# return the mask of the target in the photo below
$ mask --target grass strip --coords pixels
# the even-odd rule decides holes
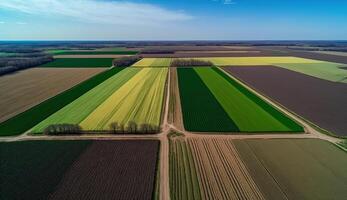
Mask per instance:
[[[106,68],[112,66],[112,62],[114,58],[57,58],[50,62],[43,65],[38,66],[38,67],[47,68],[91,68],[99,67]]]
[[[22,113],[21,113],[10,119],[1,123],[0,126],[0,136],[10,136],[17,135],[21,134],[30,129],[40,122],[59,110],[87,92],[93,88],[124,69],[125,68],[113,68],[103,72],[75,86],[70,89],[43,102]]]
[[[181,102],[182,106],[182,110],[184,125],[185,129],[190,131],[215,132],[238,132],[239,130],[237,126],[228,115],[224,110],[215,97],[203,82],[197,73],[191,68],[177,68],[178,75],[180,94]]]

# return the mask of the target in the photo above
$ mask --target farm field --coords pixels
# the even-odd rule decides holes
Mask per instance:
[[[293,63],[322,63],[323,61],[301,58],[297,57],[283,56],[278,56],[274,57],[270,56],[266,56],[266,57],[218,57],[212,58],[214,57],[206,58],[200,58],[203,60],[208,60],[215,64],[217,66],[231,66],[229,65],[239,66],[246,65],[244,66],[255,65],[273,65],[274,63],[278,64]]]
[[[226,137],[194,137],[170,136],[170,186],[172,199],[291,199],[328,199],[332,197],[343,200],[347,193],[346,189],[347,177],[344,172],[347,161],[346,153],[331,143],[317,139],[281,139],[259,140],[233,140]]]
[[[133,67],[169,67],[172,59],[170,58],[144,58],[142,59],[136,63],[131,66]]]
[[[345,64],[331,63],[326,62],[322,63],[317,63],[313,64],[309,63],[301,64],[275,64],[276,66],[290,70],[304,74],[318,78],[329,81],[336,82],[347,83],[347,65]]]
[[[0,143],[1,155],[2,162],[0,162],[1,192],[0,199],[92,199],[96,197],[99,199],[128,199],[133,196],[136,199],[151,199],[153,194],[159,145],[159,141],[151,140],[143,141],[138,140],[134,141],[35,141],[4,143]]]
[[[51,195],[51,199],[102,199],[106,200],[113,199],[152,199],[154,190],[157,161],[159,146],[159,141],[138,141],[99,141],[93,142],[73,164],[56,189]]]
[[[90,144],[92,142],[86,141],[22,141],[24,142],[0,143],[0,155],[1,159],[0,166],[1,171],[0,176],[0,184],[1,188],[0,199],[48,199],[50,193],[52,193],[72,164],[83,152]]]
[[[314,139],[273,139],[271,140],[234,140],[233,142],[241,158],[244,162],[256,183],[260,188],[267,199],[332,199],[344,199],[347,195],[346,186],[347,188],[347,176],[345,172],[345,167],[347,163],[347,158],[346,153],[338,148],[334,145],[325,141]],[[281,191],[285,198],[279,196]],[[278,188],[278,194],[274,193]]]
[[[30,129],[48,117],[73,101],[96,86],[103,82],[114,75],[123,70],[125,68],[112,68],[114,69],[107,70],[79,84],[74,87],[51,98],[7,120],[1,123],[0,124],[0,136],[10,136],[17,135],[21,134]]]
[[[138,53],[137,51],[108,51],[101,50],[97,51],[65,51],[55,52],[54,55],[134,55]]]
[[[343,56],[347,56],[347,52],[343,52],[333,51],[313,51],[316,53],[325,54],[332,55]]]
[[[347,109],[344,105],[347,100],[347,85],[343,83],[339,83],[327,81],[284,69],[272,66],[265,67],[234,67],[224,68],[225,70],[254,88],[287,108],[320,127],[339,136],[347,136],[347,128],[346,117]],[[290,85],[288,82],[283,80],[290,80]]]
[[[194,115],[203,115],[199,118],[206,118],[207,126],[211,126],[212,131],[214,126],[220,126],[220,129],[215,131],[219,131],[224,129],[224,132],[254,132],[301,132],[302,128],[293,121],[280,112],[275,109],[255,95],[244,88],[225,74],[216,68],[208,68],[193,68],[178,69],[179,77],[185,73],[197,74],[198,78],[188,80],[190,79],[179,78],[184,122],[186,130],[194,130],[198,129],[203,132],[206,131],[200,125],[196,126],[193,124],[198,120],[190,114],[198,111]],[[222,107],[219,111],[222,115],[217,115],[215,112],[219,110],[209,107],[213,105],[204,104],[195,108],[190,105],[193,103],[205,98],[200,95],[200,98],[192,92],[195,90],[187,91],[189,90],[184,88],[187,87],[187,80],[191,84],[196,81],[197,82],[201,81],[203,83],[196,83],[201,86],[201,90],[210,90],[203,93],[208,95],[208,94],[212,93],[211,101],[215,99],[213,107]],[[216,116],[220,116],[225,121],[224,125],[219,122],[219,120],[213,121]],[[208,121],[212,119],[212,123]],[[197,98],[196,101],[192,99]],[[221,125],[216,125],[218,123]]]
[[[97,68],[93,68],[85,69],[81,68],[77,69],[63,69],[55,68],[49,69],[37,68],[33,68],[4,76],[0,78],[0,123],[36,105],[47,99],[52,97],[97,74],[103,71],[105,69]]]
[[[112,62],[113,58],[55,58],[54,61],[47,63],[43,65],[38,66],[38,67],[43,68],[91,68],[99,67],[102,68],[107,68],[112,66]]]
[[[83,129],[88,130],[109,130],[109,123],[115,122],[126,125],[128,123],[132,121],[138,124],[148,124],[154,126],[159,127],[161,117],[163,100],[164,98],[164,88],[168,71],[168,68],[146,68],[139,71],[139,72],[115,92],[86,118],[80,123]]]
[[[174,199],[264,199],[263,195],[255,183],[243,162],[240,158],[231,140],[217,139],[188,138],[187,140],[181,137],[173,138],[170,141],[170,158],[171,198]]]
[[[89,115],[101,104],[110,96],[121,87],[130,79],[138,73],[141,69],[129,68],[121,71],[110,78],[101,83],[78,98],[69,104],[47,118],[35,126],[31,131],[33,133],[42,133],[44,129],[48,126],[52,124],[62,124],[66,123],[73,124],[78,124],[82,121]]]

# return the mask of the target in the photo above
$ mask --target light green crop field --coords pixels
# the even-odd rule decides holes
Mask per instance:
[[[199,59],[211,61],[214,65],[219,66],[228,66],[232,65],[236,66],[249,65],[274,65],[274,63],[280,64],[285,63],[321,63],[325,61],[321,61],[309,59],[294,57],[284,56],[286,57],[219,57],[201,58],[197,58]]]
[[[91,113],[102,103],[110,96],[130,79],[137,73],[142,69],[131,68],[127,68],[118,73],[105,81],[83,95],[44,120],[34,127],[31,131],[33,133],[42,133],[46,127],[52,124],[61,124],[65,123],[74,124],[79,124],[83,120]]]
[[[291,120],[278,111],[274,109],[269,105],[252,95],[224,74],[223,78],[223,73],[214,68],[194,68],[197,73],[229,116],[235,123],[241,132],[284,132],[299,131],[302,129]]]
[[[276,66],[301,73],[318,78],[335,82],[347,83],[347,65],[340,64],[336,63],[327,62],[324,62],[320,63],[291,63],[273,64]]]
[[[338,148],[334,145],[325,141],[314,139],[274,139],[270,140],[234,140],[233,142],[254,180],[260,188],[267,199],[346,199],[347,195],[347,172],[346,174],[347,159],[346,152]]]
[[[172,59],[170,58],[144,58],[142,59],[136,63],[131,66],[133,67],[169,67]]]
[[[85,119],[80,124],[84,130],[108,130],[111,123],[115,122],[126,125],[131,121],[132,121],[138,124],[148,124],[156,126],[160,125],[161,114],[164,92],[164,88],[168,70],[167,68],[144,68],[139,72],[120,88],[115,92],[103,103],[96,109]]]
[[[333,51],[315,51],[315,53],[325,54],[332,55],[343,56],[347,56],[347,52],[343,52]]]

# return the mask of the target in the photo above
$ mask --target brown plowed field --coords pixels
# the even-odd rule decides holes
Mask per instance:
[[[172,191],[171,196],[172,199],[264,199],[263,195],[253,180],[242,160],[240,158],[231,140],[219,139],[190,138],[186,140],[182,138],[173,138],[170,146],[171,154],[171,187]]]
[[[261,67],[257,66],[251,67],[233,67],[223,68],[228,72],[249,85],[261,93],[278,102],[285,107],[317,125],[322,128],[339,136],[347,136],[347,108],[346,104],[347,100],[347,84],[341,83],[336,83],[316,78],[288,70],[272,66]]]
[[[114,199],[152,199],[154,188],[158,152],[159,148],[159,141],[98,141],[93,143],[79,158],[72,166],[58,186],[56,191],[51,195],[51,199],[103,199],[107,200]]]
[[[100,68],[90,68],[86,69],[80,68],[73,68],[65,69],[52,68],[48,69],[42,68],[35,68],[21,71],[15,73],[0,77],[0,122],[4,121],[42,102],[47,99],[56,95],[66,90],[83,81],[104,70]]]

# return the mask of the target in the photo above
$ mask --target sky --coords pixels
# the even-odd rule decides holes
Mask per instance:
[[[0,40],[347,40],[347,0],[214,0],[0,0]]]

